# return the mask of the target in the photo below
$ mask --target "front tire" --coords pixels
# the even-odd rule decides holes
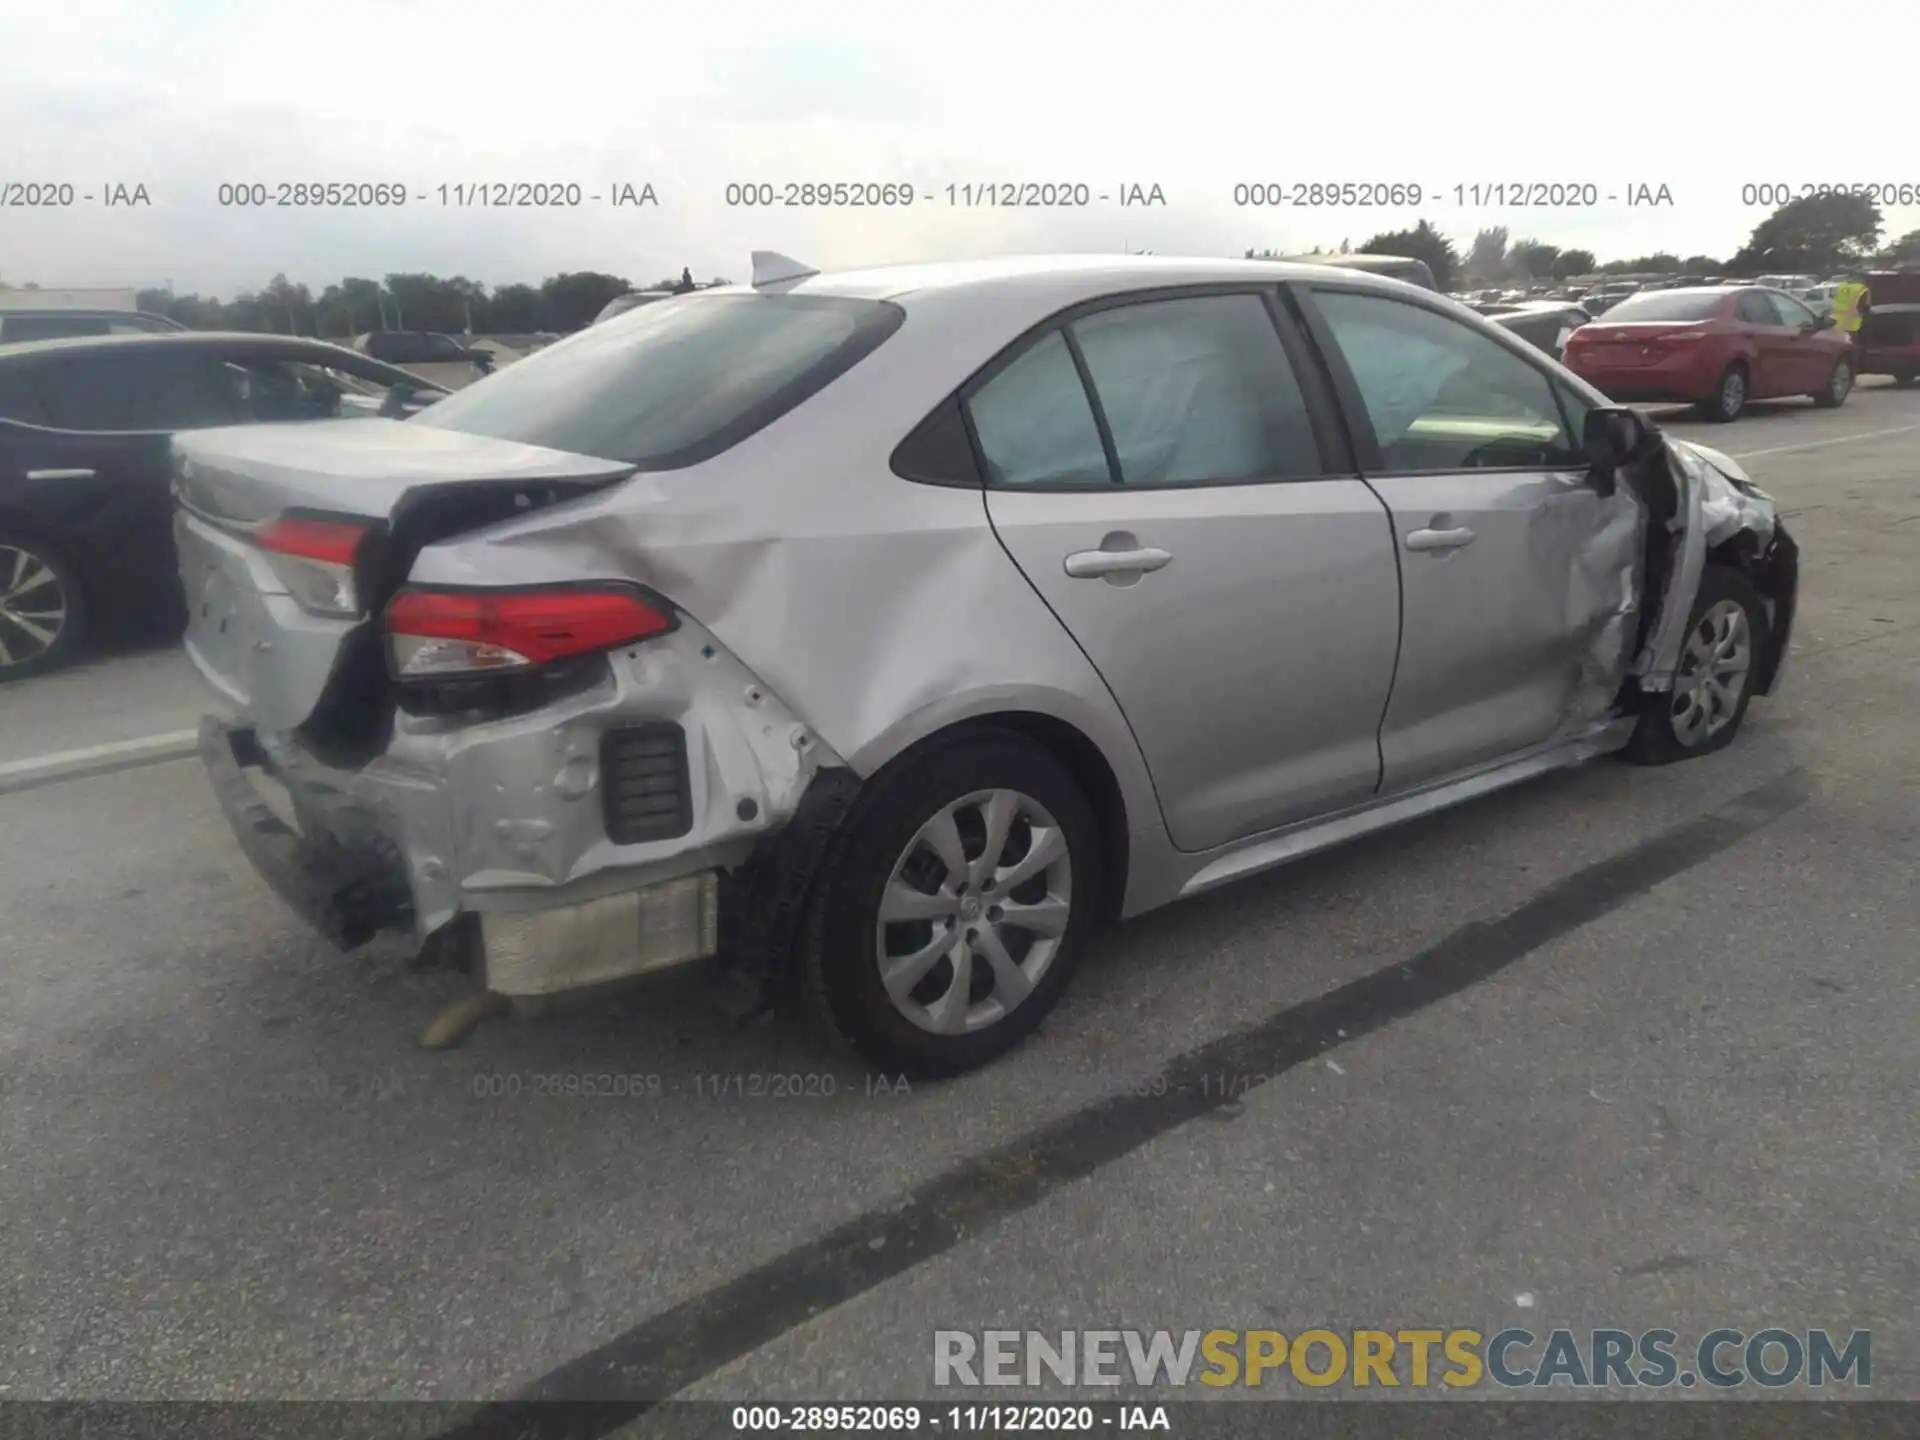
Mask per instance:
[[[1723,371],[1712,395],[1699,406],[1703,418],[1719,423],[1729,423],[1737,419],[1746,410],[1750,396],[1750,380],[1746,366],[1740,362],[1734,362]]]
[[[1102,872],[1098,819],[1068,770],[1044,749],[1018,735],[994,732],[942,743],[875,778],[836,836],[813,904],[800,959],[802,992],[813,1020],[833,1039],[882,1072],[918,1079],[946,1078],[980,1067],[1012,1048],[1040,1025],[1063,991],[1096,923]]]
[[[57,550],[35,537],[0,529],[0,684],[60,668],[71,660],[82,642],[86,621],[84,597],[77,572]]]
[[[1837,361],[1826,386],[1811,397],[1817,407],[1827,409],[1838,408],[1844,404],[1854,385],[1854,375],[1849,361],[1843,358]]]
[[[1704,571],[1671,692],[1644,695],[1640,720],[1623,754],[1635,764],[1661,765],[1709,754],[1730,744],[1743,724],[1769,623],[1757,593],[1742,571],[1711,564]]]

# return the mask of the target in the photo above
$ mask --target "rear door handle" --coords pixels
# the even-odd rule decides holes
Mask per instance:
[[[1152,547],[1139,547],[1123,550],[1092,550],[1077,552],[1067,556],[1064,563],[1066,573],[1072,578],[1100,578],[1121,575],[1141,575],[1163,568],[1173,558],[1170,552]]]
[[[1472,529],[1464,527],[1447,529],[1419,529],[1411,532],[1406,536],[1405,545],[1409,551],[1418,552],[1448,551],[1470,545],[1476,537]]]
[[[27,480],[49,481],[90,479],[95,477],[96,471],[89,468],[53,468],[26,471]]]

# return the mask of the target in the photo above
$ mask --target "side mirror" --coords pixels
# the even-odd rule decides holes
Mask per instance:
[[[1817,315],[1814,325],[1816,332],[1834,328],[1837,323],[1835,316],[1830,313]]]
[[[1583,445],[1590,462],[1595,480],[1603,495],[1611,495],[1615,487],[1615,476],[1619,470],[1643,458],[1651,449],[1657,432],[1648,420],[1638,412],[1624,407],[1605,407],[1588,411],[1583,428]]]

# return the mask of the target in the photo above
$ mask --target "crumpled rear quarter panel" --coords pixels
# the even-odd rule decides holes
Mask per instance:
[[[531,584],[586,577],[631,578],[652,587],[706,628],[858,774],[868,775],[917,740],[955,722],[998,711],[1031,710],[1071,723],[1097,745],[1114,770],[1134,832],[1165,833],[1138,748],[1099,675],[1005,554],[988,523],[981,490],[914,483],[892,474],[888,459],[901,439],[972,367],[934,320],[917,326],[915,310],[885,345],[812,400],[720,457],[692,469],[642,474],[603,494],[425,550],[412,571],[422,584]],[[999,347],[983,345],[977,364]]]

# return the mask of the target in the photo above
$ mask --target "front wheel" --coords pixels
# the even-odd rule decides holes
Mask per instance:
[[[0,530],[0,682],[23,678],[57,668],[70,660],[80,644],[84,628],[84,599],[77,574],[57,551],[36,538]]]
[[[835,839],[811,913],[801,960],[803,993],[815,1020],[833,1037],[883,1072],[928,1079],[957,1075],[997,1058],[1034,1030],[1058,1000],[1096,922],[1102,866],[1097,819],[1070,773],[1044,749],[1011,733],[974,736],[941,745],[876,778]]]
[[[1854,383],[1854,374],[1849,361],[1843,358],[1837,361],[1826,385],[1812,396],[1815,405],[1821,408],[1839,408],[1849,396]]]
[[[1671,692],[1645,694],[1641,718],[1623,755],[1632,762],[1657,766],[1713,752],[1730,744],[1741,727],[1752,692],[1752,682],[1769,625],[1765,611],[1747,576],[1735,569],[1711,564],[1705,569]]]

